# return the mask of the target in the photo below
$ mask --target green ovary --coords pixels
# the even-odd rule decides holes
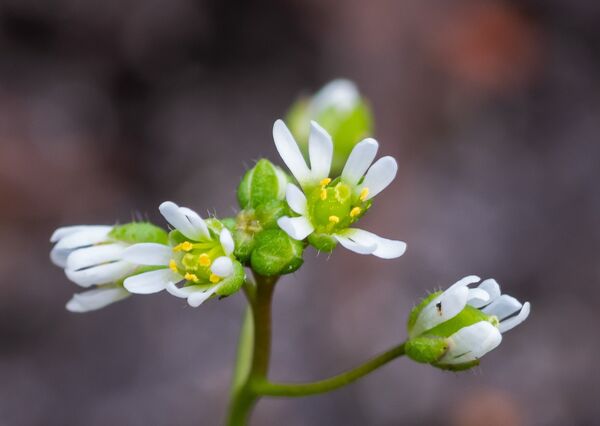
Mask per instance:
[[[331,234],[349,227],[361,217],[370,206],[370,201],[362,202],[359,197],[353,194],[353,188],[346,183],[333,181],[333,183],[316,187],[307,194],[307,205],[308,215],[317,233],[324,233]]]

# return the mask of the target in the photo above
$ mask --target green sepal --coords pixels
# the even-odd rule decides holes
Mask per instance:
[[[291,212],[286,202],[282,200],[272,200],[260,205],[255,210],[255,217],[262,229],[279,229],[277,222],[278,219],[284,216],[289,216]]]
[[[432,293],[428,295],[419,302],[411,311],[409,315],[407,326],[408,334],[410,335],[413,327],[418,317],[421,312],[433,299],[442,294],[442,291],[438,291]]]
[[[246,264],[249,262],[251,253],[255,246],[255,239],[254,234],[240,229],[235,229],[232,235],[235,243],[234,256],[243,263]]]
[[[333,251],[337,245],[337,241],[334,237],[329,234],[320,233],[312,232],[308,237],[308,243],[316,249],[320,251],[329,252]]]
[[[237,261],[233,261],[233,272],[230,276],[225,278],[221,283],[219,289],[215,292],[219,296],[226,297],[236,292],[240,289],[243,284],[245,280],[245,272],[243,267],[241,263]]]
[[[166,244],[169,236],[165,230],[148,222],[132,222],[121,225],[116,225],[109,234],[109,237],[115,240],[125,242],[130,244],[143,243],[153,243]]]
[[[303,263],[303,259],[304,243],[293,239],[287,235],[284,231],[278,229],[264,230],[256,236],[256,243],[251,255],[251,266],[254,271],[263,276],[271,276],[288,274],[297,270]]]
[[[405,347],[406,354],[412,359],[417,362],[424,363],[433,363],[440,359],[448,349],[448,345],[446,339],[433,336],[423,336],[411,339],[406,342]]]
[[[426,335],[431,335],[443,337],[449,337],[461,329],[482,321],[493,321],[492,317],[488,316],[480,310],[469,305],[466,305],[464,309],[460,313],[446,321],[426,331]]]
[[[273,200],[284,200],[287,183],[291,181],[288,175],[280,168],[274,165],[266,159],[262,159],[257,162],[255,166],[246,172],[241,181],[238,187],[237,196],[239,204],[242,209],[253,208]]]
[[[443,370],[456,372],[465,371],[474,367],[480,365],[480,360],[475,360],[467,363],[457,364],[444,364],[432,363],[431,365],[435,367]]]

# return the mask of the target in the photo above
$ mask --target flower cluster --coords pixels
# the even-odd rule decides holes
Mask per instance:
[[[351,82],[340,79],[327,86],[311,99],[293,108],[292,129],[296,128],[296,137],[281,119],[273,125],[273,137],[276,149],[291,174],[263,158],[245,173],[237,189],[240,210],[235,217],[204,219],[193,210],[168,201],[161,204],[159,210],[170,226],[169,231],[146,222],[111,226],[75,226],[60,228],[52,235],[51,261],[64,269],[68,279],[87,290],[74,295],[65,307],[72,312],[85,312],[101,308],[134,294],[144,295],[162,292],[185,299],[190,306],[197,307],[213,296],[224,297],[237,292],[246,282],[246,267],[259,277],[276,277],[296,271],[303,263],[304,250],[310,245],[319,251],[331,252],[339,245],[358,254],[371,255],[384,259],[398,258],[406,252],[406,242],[381,237],[357,227],[356,223],[372,208],[376,196],[394,181],[398,168],[396,160],[388,155],[375,161],[379,148],[378,142],[370,136],[372,122],[365,102]],[[406,352],[412,359],[445,369],[460,370],[477,365],[480,358],[501,343],[502,334],[526,319],[531,307],[501,293],[499,286],[493,279],[484,280],[477,288],[468,287],[480,281],[478,277],[468,276],[444,291],[431,294],[413,309],[409,319]],[[344,143],[336,145],[330,133],[319,123],[325,123]],[[306,124],[306,136],[297,136],[302,123]]]

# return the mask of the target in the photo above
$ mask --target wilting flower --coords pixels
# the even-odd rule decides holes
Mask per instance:
[[[124,287],[133,294],[150,294],[165,290],[177,297],[186,298],[190,306],[197,307],[214,294],[225,296],[237,291],[243,282],[244,278],[243,267],[233,258],[234,244],[230,231],[215,219],[204,220],[194,211],[185,207],[180,207],[171,202],[163,202],[159,208],[160,212],[175,229],[170,235],[170,244],[144,243],[131,246],[122,255],[127,261],[152,267],[153,270],[129,277],[124,282]],[[184,282],[183,287],[176,287],[179,282]]]
[[[393,181],[397,171],[397,163],[391,156],[382,157],[371,166],[378,149],[378,143],[374,139],[368,138],[357,144],[352,151],[345,165],[341,177],[332,180],[329,176],[331,165],[333,146],[330,135],[315,122],[311,122],[311,131],[309,139],[309,153],[310,167],[305,161],[296,142],[283,121],[279,120],[274,124],[273,135],[277,149],[283,160],[300,185],[301,189],[293,184],[287,184],[286,199],[291,209],[301,216],[295,217],[284,216],[278,220],[279,226],[294,239],[303,240],[308,237],[310,243],[319,249],[332,250],[337,241],[348,249],[361,254],[371,254],[383,258],[396,258],[404,253],[407,245],[403,242],[386,239],[369,232],[351,227],[371,206],[373,198]]]
[[[484,280],[476,289],[468,286],[481,280],[476,276],[467,276],[450,287],[446,291],[433,293],[417,306],[411,314],[408,325],[409,339],[407,346],[407,354],[417,361],[429,362],[441,368],[462,369],[476,365],[481,357],[498,346],[502,339],[502,334],[524,321],[530,313],[530,302],[522,304],[513,297],[501,293],[499,284],[493,279]]]
[[[64,268],[67,278],[85,289],[95,285],[95,288],[81,293],[75,294],[65,307],[69,310],[75,312],[84,312],[99,309],[129,296],[129,292],[124,289],[122,285],[123,279],[139,270],[139,265],[123,259],[123,253],[133,243],[140,240],[153,241],[167,240],[165,231],[146,223],[132,223],[127,225],[111,226],[94,225],[90,226],[74,226],[59,228],[53,234],[50,241],[56,243],[51,251],[50,256],[53,263]]]

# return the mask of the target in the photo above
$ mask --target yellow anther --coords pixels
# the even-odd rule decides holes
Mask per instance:
[[[354,207],[350,212],[350,217],[354,218],[354,217],[358,216],[361,212],[362,211],[360,207]]]
[[[320,195],[320,199],[324,201],[325,200],[327,199],[327,191],[324,187],[322,190],[321,188]]]
[[[177,252],[180,251],[190,252],[193,248],[193,244],[191,242],[187,241],[178,245],[173,248],[173,251]]]
[[[198,277],[195,274],[187,273],[184,275],[184,279],[197,283],[199,281]]]
[[[169,267],[173,272],[178,273],[178,269],[177,264],[175,260],[171,259],[169,263]]]
[[[359,196],[360,200],[364,202],[367,198],[369,194],[369,189],[365,187],[365,188],[362,189]]]
[[[325,178],[321,180],[320,183],[321,186],[325,186],[329,184],[331,182],[331,178]]]
[[[338,216],[332,215],[333,216],[329,216],[329,221],[336,224],[339,223],[340,219]]]
[[[213,283],[217,283],[222,279],[219,276],[213,273],[212,273],[209,278],[210,282]]]
[[[202,253],[199,257],[198,259],[198,263],[202,266],[206,267],[210,266],[212,262],[211,261],[210,257],[205,253]]]

